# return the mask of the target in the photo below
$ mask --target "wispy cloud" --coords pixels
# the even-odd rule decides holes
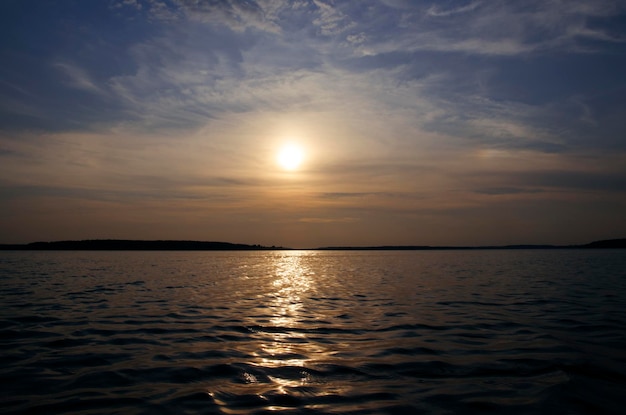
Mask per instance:
[[[439,6],[433,5],[426,11],[427,15],[432,16],[441,17],[445,17],[461,13],[466,13],[474,10],[478,8],[482,3],[481,1],[477,1],[455,8],[443,9]]]
[[[538,193],[543,192],[543,190],[534,188],[507,187],[491,187],[489,188],[484,188],[476,189],[475,192],[480,194],[493,195],[504,195],[534,193]]]
[[[575,198],[591,205],[592,197],[619,202],[625,172],[617,167],[624,162],[626,35],[622,24],[626,7],[618,1],[553,0],[428,2],[397,0],[346,2],[322,0],[167,0],[113,0],[109,2],[40,3],[40,13],[33,14],[18,2],[0,6],[0,23],[7,34],[0,49],[0,168],[4,195],[16,203],[30,195],[51,204],[62,200],[78,209],[84,204],[105,213],[105,206],[171,206],[171,223],[178,208],[197,219],[209,210],[234,227],[240,215],[270,228],[271,223],[360,231],[359,224],[371,223],[379,232],[416,234],[417,224],[455,213],[488,217],[489,206],[537,206]],[[281,141],[299,140],[309,151],[300,172],[287,174],[273,164],[273,153]]]
[[[100,94],[106,94],[89,76],[86,71],[72,64],[61,62],[57,62],[52,65],[65,75],[65,84],[71,88],[74,88],[89,92]]]
[[[330,218],[307,217],[309,218],[301,218],[298,220],[299,222],[310,223],[350,223],[357,222],[360,220],[357,218],[348,217]]]

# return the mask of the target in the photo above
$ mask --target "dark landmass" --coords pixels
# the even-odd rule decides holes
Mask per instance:
[[[259,245],[238,244],[223,242],[191,241],[158,240],[154,241],[133,240],[84,240],[78,241],[37,242],[26,244],[0,244],[0,250],[105,250],[125,250],[157,251],[172,250],[176,251],[199,250],[239,251],[250,250],[265,250],[286,249],[281,247],[266,247]]]
[[[382,246],[360,247],[325,247],[317,248],[317,250],[504,250],[527,249],[626,249],[626,238],[624,239],[617,239],[597,241],[581,245],[537,245],[525,244],[497,246]]]
[[[619,248],[623,249],[626,248],[626,239],[614,239],[608,240],[597,241],[581,246],[583,248],[599,248],[601,249],[606,248]]]
[[[224,242],[188,241],[158,240],[154,241],[132,240],[83,240],[76,241],[35,242],[26,244],[0,244],[0,250],[95,250],[110,251],[115,250],[128,251],[132,250],[151,251],[242,251],[265,250],[288,250],[293,248],[278,247],[274,246],[269,247],[258,245],[237,244]],[[385,246],[351,247],[340,246],[316,248],[312,250],[478,250],[482,249],[503,250],[526,249],[626,249],[626,238],[597,241],[582,245],[519,245],[466,247],[462,246]]]

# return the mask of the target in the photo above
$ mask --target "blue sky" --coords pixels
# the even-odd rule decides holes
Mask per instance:
[[[619,1],[304,1],[126,0],[70,1],[4,0],[0,10],[0,242],[94,238],[193,239],[308,247],[325,245],[575,243],[626,236],[626,5]],[[306,156],[299,170],[283,171],[274,160],[276,154],[287,141],[301,145]]]

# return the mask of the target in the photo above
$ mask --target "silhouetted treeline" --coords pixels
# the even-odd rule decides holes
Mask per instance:
[[[405,246],[380,246],[358,247],[349,247],[341,246],[316,248],[319,250],[470,250],[493,249],[507,250],[518,249],[614,249],[618,248],[621,249],[626,248],[626,239],[614,239],[610,240],[597,241],[582,245],[537,245],[527,244],[496,246]]]
[[[21,245],[0,245],[0,249],[29,250],[149,250],[254,250],[284,249],[279,247],[266,247],[259,245],[236,244],[232,243],[222,242],[190,241],[181,241],[159,240],[155,241],[133,240],[84,240],[80,241],[66,241],[44,242],[37,242]]]
[[[132,240],[84,240],[76,241],[33,242],[28,244],[0,244],[0,250],[121,250],[125,251],[132,250],[145,250],[149,251],[162,250],[178,250],[182,251],[193,250],[213,250],[234,251],[257,250],[287,250],[292,248],[277,247],[273,246],[269,247],[258,245],[237,244],[225,242],[155,240],[154,241]],[[461,246],[378,246],[360,247],[340,246],[315,248],[315,250],[466,250],[489,249],[609,249],[626,249],[626,239],[614,239],[591,242],[583,245],[522,245],[488,246],[465,247]]]
[[[583,248],[599,248],[603,249],[608,248],[626,248],[626,239],[612,239],[610,240],[606,240],[596,241],[579,247]]]

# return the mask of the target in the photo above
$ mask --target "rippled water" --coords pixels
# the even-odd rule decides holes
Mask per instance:
[[[279,412],[294,413],[388,414],[419,413],[623,413],[626,397],[626,254],[625,250],[524,251],[428,251],[354,252],[280,251],[258,252],[0,252],[0,348],[1,408],[3,413],[238,414]]]

